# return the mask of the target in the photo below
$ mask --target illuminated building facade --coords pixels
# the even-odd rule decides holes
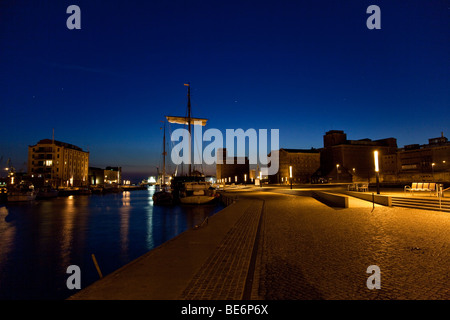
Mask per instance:
[[[35,145],[28,147],[28,174],[33,178],[40,178],[44,179],[45,183],[54,186],[63,186],[65,187],[72,186],[76,187],[81,186],[86,186],[88,182],[89,153],[74,145],[50,139],[42,139]]]
[[[320,151],[317,149],[288,149],[282,148],[278,151],[279,157],[279,169],[277,174],[269,176],[269,182],[277,184],[291,184],[290,171],[290,167],[292,167],[292,183],[306,183],[310,182],[311,177],[320,166]],[[270,157],[277,151],[273,151],[269,156]]]
[[[375,178],[374,161],[374,151],[378,151],[380,159],[389,155],[394,155],[397,151],[397,142],[395,138],[389,138],[371,141],[371,139],[351,140],[347,139],[347,135],[342,130],[333,130],[326,132],[323,139],[324,146],[320,153],[320,168],[315,175],[318,176],[326,177],[328,181],[335,182],[370,181]]]
[[[247,157],[243,158],[239,157],[227,157],[227,153],[225,148],[222,148],[217,151],[218,160],[221,159],[221,161],[217,161],[216,168],[216,178],[218,183],[232,183],[243,184],[251,182],[250,175],[250,171],[249,160]]]

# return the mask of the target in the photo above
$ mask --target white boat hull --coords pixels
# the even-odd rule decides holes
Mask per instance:
[[[205,204],[210,202],[214,200],[215,198],[214,196],[198,195],[192,195],[194,196],[189,196],[180,198],[180,202],[184,204]]]

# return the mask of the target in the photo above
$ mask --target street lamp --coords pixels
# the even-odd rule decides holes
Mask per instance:
[[[374,160],[375,166],[376,180],[377,194],[380,194],[379,177],[379,166],[378,151],[374,151]]]
[[[244,174],[244,180],[246,186],[247,178],[247,174]]]
[[[292,189],[292,176],[293,178],[292,173],[292,166],[289,166],[289,170],[290,184],[290,189]]]
[[[336,171],[337,177],[336,178],[336,182],[338,182],[339,177],[339,173],[338,169],[340,165],[338,164],[336,164]]]
[[[434,181],[434,169],[435,163],[433,163],[431,164],[432,168],[432,177]]]

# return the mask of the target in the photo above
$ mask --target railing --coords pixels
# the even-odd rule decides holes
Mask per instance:
[[[442,209],[442,202],[441,200],[443,196],[443,194],[445,191],[450,190],[450,187],[445,189],[442,189],[443,185],[439,185],[438,198],[439,196],[439,208]]]

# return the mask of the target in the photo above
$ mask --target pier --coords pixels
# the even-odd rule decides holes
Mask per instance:
[[[348,207],[340,207],[327,204],[314,197],[309,189],[251,188],[225,190],[223,196],[233,199],[228,206],[201,224],[181,234],[71,296],[68,300],[129,300],[228,300],[293,299],[308,300],[359,299],[364,300],[387,299],[407,299],[444,300],[450,297],[447,275],[449,269],[450,254],[448,238],[450,219],[447,212],[386,206],[348,195]],[[381,290],[369,290],[366,285],[368,275],[365,270],[372,265],[377,265],[381,270]]]

